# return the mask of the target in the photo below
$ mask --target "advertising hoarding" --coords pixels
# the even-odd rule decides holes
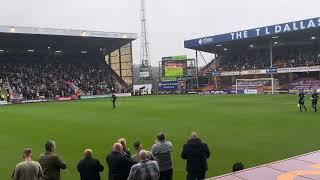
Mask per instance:
[[[142,96],[143,95],[152,94],[152,84],[143,84],[141,85],[133,85],[133,91],[136,92],[140,92]]]
[[[176,81],[161,81],[163,82],[159,83],[159,90],[162,91],[176,91],[178,87],[178,82]]]

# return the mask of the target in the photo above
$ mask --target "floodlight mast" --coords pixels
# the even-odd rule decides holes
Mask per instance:
[[[150,61],[149,44],[147,28],[146,11],[146,7],[145,0],[140,0],[140,19],[141,23],[140,46],[140,56],[141,62],[140,69],[140,73],[143,72],[145,77],[148,76],[144,73],[149,72],[149,76],[147,77],[151,76],[151,65]]]

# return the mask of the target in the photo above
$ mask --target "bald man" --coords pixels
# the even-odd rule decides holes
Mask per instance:
[[[131,167],[135,164],[133,160],[129,158],[126,157],[126,153],[124,153],[122,144],[120,143],[115,143],[113,146],[113,151],[106,157],[106,161],[109,167],[109,180],[127,180],[129,173]]]
[[[145,150],[141,150],[139,153],[140,162],[132,167],[129,174],[128,180],[158,180],[160,176],[160,170],[157,162],[156,161],[152,161],[148,159],[148,152]]]
[[[99,160],[93,158],[93,151],[90,149],[86,149],[84,152],[84,158],[80,161],[79,162],[77,168],[80,175],[81,180],[101,180],[100,175],[100,171],[101,173],[104,169],[104,168],[99,161]]]

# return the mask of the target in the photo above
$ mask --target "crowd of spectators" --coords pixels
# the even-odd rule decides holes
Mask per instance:
[[[13,92],[17,94],[22,94],[25,99],[35,99],[42,97],[52,99],[58,96],[63,97],[75,95],[79,89],[83,95],[94,95],[109,94],[113,87],[115,80],[109,73],[105,64],[91,63],[93,64],[75,63],[51,62],[49,63],[37,63],[33,64],[21,63],[6,63],[0,64],[0,78],[9,83]]]
[[[299,90],[312,91],[320,89],[320,80],[309,80],[311,79],[307,80],[307,79],[305,80],[301,79],[303,80],[296,81],[292,83],[289,84],[288,87],[289,90]]]
[[[108,165],[108,180],[173,180],[173,167],[172,156],[173,146],[171,142],[166,140],[165,134],[161,132],[157,136],[157,141],[152,147],[151,151],[144,150],[142,144],[138,141],[134,143],[135,153],[131,156],[124,137],[115,142],[112,150],[106,157],[106,162]],[[59,155],[55,153],[56,147],[55,142],[49,140],[45,145],[45,152],[41,154],[38,162],[32,160],[32,150],[29,148],[25,149],[23,155],[24,161],[16,165],[12,175],[13,180],[61,180],[60,171],[66,169],[67,167],[66,163],[61,159]],[[186,180],[203,180],[208,169],[207,160],[210,156],[210,152],[207,144],[203,142],[195,132],[193,132],[190,138],[183,147],[181,158],[187,161],[186,169],[187,173]],[[81,180],[101,180],[100,173],[105,169],[98,159],[93,158],[93,150],[87,148],[84,152],[84,157],[78,163],[77,168]]]
[[[240,70],[263,69],[270,67],[270,58],[269,53],[258,53],[254,54],[232,55],[228,55],[222,56],[222,59],[221,64],[223,68],[224,69],[229,71],[234,70],[240,71]],[[307,52],[291,53],[281,55],[275,54],[274,53],[273,62],[273,66],[275,66],[279,68],[287,67],[310,66],[320,65],[320,53],[318,52],[309,52],[305,51]]]
[[[256,88],[266,86],[270,86],[271,84],[271,82],[270,81],[262,80],[259,80],[255,81],[242,81],[238,82],[238,89],[247,88],[245,87],[249,87],[253,88],[252,87]]]

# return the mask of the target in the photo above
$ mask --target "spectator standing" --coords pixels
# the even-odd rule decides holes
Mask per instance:
[[[201,180],[205,179],[205,175],[207,170],[208,170],[207,160],[210,156],[210,152],[208,147],[206,143],[203,143],[196,133],[192,132],[191,139],[190,138],[184,146],[183,149],[181,156],[183,159],[187,160],[186,170],[188,171],[186,180]]]
[[[134,144],[134,148],[136,152],[137,153],[131,156],[132,160],[136,163],[139,163],[140,161],[139,153],[142,149],[143,151],[143,147],[141,143],[139,142],[141,141],[136,141]],[[149,151],[147,151],[148,159],[151,160],[155,160],[155,159],[151,152]]]
[[[155,161],[152,161],[148,159],[148,152],[144,150],[141,150],[139,153],[139,159],[141,159],[140,163],[133,165],[130,171],[129,175],[128,180],[158,180],[160,175],[159,176],[160,171],[158,165],[159,164]]]
[[[15,169],[12,176],[13,180],[41,180],[39,179],[44,176],[43,175],[42,169],[39,163],[34,161],[32,161],[32,151],[30,148],[26,148],[24,151],[23,155],[24,161],[16,165]]]
[[[60,170],[62,169],[66,169],[66,165],[59,156],[55,152],[56,146],[54,141],[49,140],[45,145],[45,148],[46,152],[40,155],[39,162],[40,163],[43,170],[44,176],[43,180],[60,180]]]
[[[129,149],[127,147],[127,143],[125,138],[121,138],[118,140],[118,144],[119,142],[121,144],[123,148],[123,152],[125,153],[126,157],[130,158],[131,157],[131,153]]]
[[[235,172],[239,171],[244,170],[244,164],[242,162],[238,162],[234,164],[232,168],[232,171]]]
[[[159,180],[172,180],[173,176],[173,164],[171,155],[173,148],[172,144],[170,141],[166,141],[165,134],[162,132],[158,134],[157,138],[157,142],[152,147],[151,153],[155,158],[158,163],[160,171],[160,176]]]
[[[113,151],[108,155],[107,154],[106,161],[107,162],[109,169],[109,180],[127,180],[130,170],[130,169],[134,163],[130,158],[127,158],[127,156],[123,151],[123,149],[122,144],[118,143],[115,143],[113,147]]]
[[[104,169],[104,167],[100,164],[99,160],[93,158],[93,151],[90,149],[86,149],[84,152],[84,158],[80,161],[79,162],[77,168],[80,175],[81,180],[101,180],[100,175],[100,171],[101,173]]]

